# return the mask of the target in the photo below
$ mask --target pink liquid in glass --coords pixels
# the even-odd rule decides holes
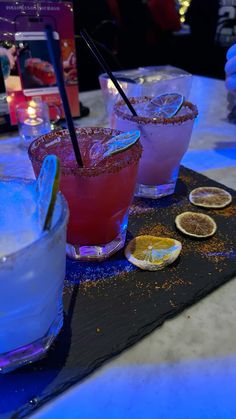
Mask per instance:
[[[149,102],[151,98],[143,97],[141,98],[132,98],[131,101],[138,115],[138,116],[131,115],[126,105],[122,102],[117,103],[114,108],[115,118],[114,127],[122,131],[133,130],[138,130],[142,133],[140,138],[143,148],[143,153],[140,161],[135,195],[145,197],[156,198],[167,195],[172,194],[174,191],[177,179],[181,160],[188,148],[195,119],[197,115],[197,108],[189,102],[185,102],[179,112],[174,116],[170,118],[153,118],[147,110],[146,106]]]
[[[82,128],[77,131],[79,144],[84,166],[83,168],[79,168],[75,160],[71,142],[66,131],[54,132],[40,138],[31,145],[29,152],[35,173],[37,174],[42,160],[45,154],[55,154],[59,157],[61,164],[61,171],[60,188],[68,203],[70,212],[67,237],[67,241],[70,245],[68,252],[70,256],[80,259],[90,260],[95,259],[99,260],[109,256],[124,245],[129,207],[132,201],[136,182],[139,159],[141,155],[141,145],[137,143],[126,150],[100,161],[91,156],[90,151],[94,145],[99,147],[101,142],[105,142],[119,133],[115,130],[100,128]]]

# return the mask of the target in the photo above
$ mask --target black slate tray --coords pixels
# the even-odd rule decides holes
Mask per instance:
[[[216,182],[183,167],[174,196],[157,201],[136,199],[132,207],[127,240],[139,234],[151,234],[176,238],[182,242],[183,249],[179,258],[174,264],[159,272],[144,272],[133,266],[125,259],[122,250],[106,262],[92,264],[67,261],[67,275],[65,283],[64,302],[65,314],[63,330],[44,359],[11,373],[0,376],[0,418],[22,418],[89,374],[107,360],[138,341],[153,330],[167,319],[176,315],[236,275],[236,235],[232,233],[235,226],[236,204],[236,192],[228,189],[234,197],[233,202],[229,207],[221,210],[202,210],[213,217],[218,224],[218,231],[212,238],[202,241],[186,238],[177,231],[174,224],[175,216],[183,211],[190,210],[202,212],[201,208],[193,207],[188,200],[188,192],[196,186],[220,186]]]

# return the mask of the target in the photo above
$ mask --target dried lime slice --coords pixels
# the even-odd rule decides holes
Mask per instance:
[[[175,220],[176,225],[179,230],[183,233],[189,236],[200,238],[206,238],[214,235],[217,229],[217,226],[215,222],[211,217],[207,215],[202,213],[189,212],[185,212],[178,215]]]
[[[140,138],[140,131],[136,130],[137,131],[128,131],[113,137],[109,140],[104,142],[97,140],[92,146],[89,151],[89,156],[93,167],[97,165],[106,158],[108,157],[126,150],[135,144]]]
[[[39,218],[42,225],[43,230],[49,230],[51,226],[52,218],[57,195],[59,187],[59,175],[60,171],[58,158],[54,155],[48,155],[44,160],[38,177],[36,183],[37,203],[37,207],[39,214]]]
[[[172,263],[176,260],[180,253],[182,246],[180,242],[176,240],[171,238],[157,237],[149,235],[141,235],[143,236],[138,236],[129,242],[125,249],[125,255],[129,262],[140,268],[144,270],[156,271],[162,269],[166,266]]]
[[[207,208],[223,208],[230,204],[232,201],[232,197],[230,193],[225,190],[221,188],[215,187],[200,187],[191,191],[189,198],[190,202],[194,205]]]
[[[129,148],[137,142],[140,138],[140,131],[136,130],[137,131],[128,131],[113,137],[105,144],[105,150],[103,154],[104,158],[118,153],[123,151]]]
[[[184,99],[184,98],[181,94],[177,93],[170,93],[168,94],[163,94],[158,96],[154,98],[148,103],[146,107],[146,111],[150,112],[151,116],[154,117],[159,117],[170,118],[174,116],[180,109],[183,103]]]

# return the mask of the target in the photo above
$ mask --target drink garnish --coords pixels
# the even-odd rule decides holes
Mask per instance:
[[[53,213],[55,205],[57,194],[59,187],[59,175],[60,171],[59,164],[59,159],[54,155],[48,155],[44,160],[38,177],[36,182],[37,204],[37,209],[39,213],[39,218],[42,225],[42,229],[45,231],[50,229],[52,221]]]
[[[225,190],[221,188],[215,187],[199,187],[193,190],[192,190],[189,196],[189,199],[192,204],[198,206],[207,208],[211,208],[215,209],[219,208],[223,208],[230,204],[232,201],[232,197],[230,193]]]
[[[178,215],[175,219],[176,227],[183,233],[189,236],[199,238],[206,238],[210,237],[215,234],[216,230],[217,230],[217,226],[213,218],[207,215],[202,213],[189,212],[185,212]]]
[[[146,111],[150,112],[151,116],[154,117],[159,117],[170,118],[174,116],[179,111],[183,104],[184,100],[184,96],[178,93],[167,93],[169,94],[164,94],[154,97],[146,106]]]
[[[105,144],[106,150],[104,154],[103,153],[104,158],[118,153],[125,150],[129,148],[137,142],[140,138],[140,131],[136,130],[137,131],[128,131],[113,137]]]
[[[93,162],[94,167],[103,160],[108,157],[126,150],[135,144],[140,138],[140,131],[136,130],[134,131],[128,131],[113,137],[106,142],[96,141],[98,142],[94,143],[90,150],[90,158]]]
[[[125,255],[129,262],[140,268],[144,270],[154,271],[162,269],[166,266],[172,263],[176,260],[180,253],[182,248],[181,242],[171,238],[151,236],[152,235],[144,235],[136,237],[129,242],[125,249]]]

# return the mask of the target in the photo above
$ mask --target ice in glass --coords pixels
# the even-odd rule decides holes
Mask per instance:
[[[53,132],[41,137],[33,142],[29,149],[29,155],[36,175],[37,175],[43,158],[48,154],[55,154],[60,158],[61,173],[60,188],[68,202],[70,214],[67,238],[67,252],[70,257],[82,260],[103,260],[121,248],[124,244],[126,233],[129,207],[132,201],[135,187],[139,160],[141,155],[142,147],[138,142],[129,148],[112,156],[102,159],[102,149],[104,144],[119,132],[111,129],[101,128],[81,128],[76,131],[84,166],[83,168],[79,168],[75,160],[70,138],[67,130]]]
[[[124,131],[138,129],[141,134],[140,140],[143,147],[143,153],[140,161],[135,194],[137,196],[151,198],[157,198],[171,194],[174,192],[179,170],[181,160],[188,148],[195,119],[197,115],[197,110],[196,106],[189,102],[184,102],[180,110],[172,118],[153,117],[148,109],[147,105],[151,99],[150,97],[141,97],[130,99],[138,115],[133,117],[123,101],[119,101],[114,108],[115,119],[114,128]]]
[[[62,290],[65,273],[65,264],[66,228],[68,213],[66,201],[62,196],[58,194],[52,221],[51,229],[42,233],[41,224],[36,210],[37,200],[35,196],[35,182],[15,178],[0,180],[0,216],[1,220],[0,249],[0,372],[6,372],[26,363],[37,359],[45,353],[61,329],[63,322]]]

